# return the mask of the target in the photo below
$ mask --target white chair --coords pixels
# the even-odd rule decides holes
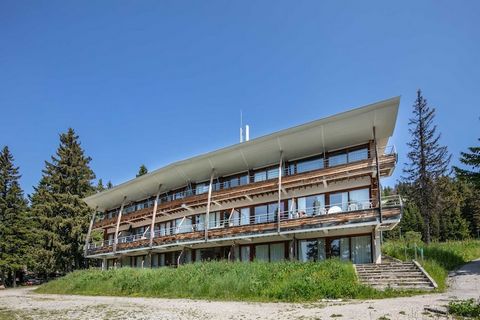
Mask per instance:
[[[342,208],[338,206],[333,206],[328,210],[328,214],[333,214],[340,213],[342,212]]]
[[[356,203],[352,203],[348,205],[348,211],[354,211],[358,210],[358,205]]]

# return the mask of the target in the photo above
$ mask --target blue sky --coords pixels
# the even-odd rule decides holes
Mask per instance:
[[[396,145],[400,155],[400,161],[394,176],[385,181],[391,185],[400,175],[407,150],[408,130],[407,125],[417,88],[422,88],[429,103],[437,108],[437,125],[442,134],[441,143],[448,145],[456,163],[459,152],[476,143],[480,133],[479,81],[480,71],[480,2],[476,1],[290,1],[19,1],[1,0],[0,7],[0,144],[10,146],[23,175],[22,185],[28,194],[39,181],[44,163],[58,147],[58,134],[72,127],[77,131],[87,154],[93,158],[91,165],[97,176],[117,184],[133,177],[143,162],[150,170],[199,153],[238,143],[239,109],[251,127],[251,137],[255,137],[397,95],[402,97],[396,130],[391,143]]]

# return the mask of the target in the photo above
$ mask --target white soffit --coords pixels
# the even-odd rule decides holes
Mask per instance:
[[[200,182],[208,180],[213,168],[217,177],[257,168],[279,162],[281,150],[285,160],[300,158],[315,154],[322,153],[324,149],[327,151],[363,143],[373,138],[373,125],[375,128],[379,147],[386,145],[390,136],[392,136],[396,121],[400,97],[395,97],[390,99],[382,101],[325,118],[287,129],[201,155],[174,163],[104,191],[85,198],[84,201],[91,207],[103,211],[120,205],[126,195],[128,201],[139,200],[153,195],[157,192],[159,184],[163,185],[160,190],[165,191],[181,187],[187,184],[187,181]]]

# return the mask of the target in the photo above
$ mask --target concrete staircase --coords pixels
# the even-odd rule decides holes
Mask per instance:
[[[364,284],[368,285],[380,290],[384,290],[390,288],[400,290],[432,290],[436,288],[436,284],[417,262],[408,262],[386,261],[381,264],[357,264],[355,267],[359,281]]]

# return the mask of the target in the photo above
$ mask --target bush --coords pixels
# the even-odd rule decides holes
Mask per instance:
[[[448,312],[452,315],[466,317],[480,318],[480,304],[479,302],[474,300],[475,299],[468,299],[470,300],[465,300],[453,301],[449,302],[448,307]]]

